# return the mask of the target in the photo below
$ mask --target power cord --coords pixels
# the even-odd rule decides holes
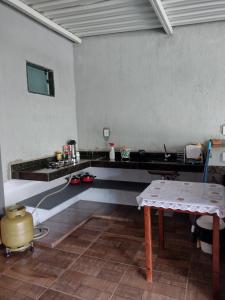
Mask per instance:
[[[40,200],[33,210],[31,214],[34,215],[34,214],[41,204],[49,197],[59,193],[60,192],[67,188],[70,183],[72,178],[72,174],[71,173],[68,179],[68,182],[61,188],[60,189],[45,196]],[[34,236],[33,240],[38,240],[46,236],[49,232],[49,228],[47,227],[43,227],[39,224],[34,227]]]

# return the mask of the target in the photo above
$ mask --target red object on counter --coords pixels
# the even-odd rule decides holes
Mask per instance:
[[[85,174],[81,176],[81,181],[86,183],[90,183],[93,182],[96,176],[91,175],[88,173]]]
[[[70,182],[71,185],[77,185],[81,183],[81,178],[77,176],[73,176]]]

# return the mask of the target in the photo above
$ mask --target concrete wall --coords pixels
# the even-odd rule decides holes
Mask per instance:
[[[27,160],[53,154],[55,150],[59,149],[69,139],[77,137],[75,94],[74,71],[74,63],[73,44],[67,40],[7,6],[0,3],[0,111],[0,136],[2,148],[3,176],[6,181],[10,162],[22,159]],[[26,60],[43,66],[53,70],[55,79],[55,98],[28,93],[27,89],[26,66]]]
[[[127,145],[133,149],[162,150],[162,145],[166,143],[169,151],[183,149],[184,144],[196,142],[202,142],[212,137],[220,137],[220,125],[225,122],[225,22],[198,25],[175,28],[172,37],[155,30],[95,37],[84,39],[83,44],[77,49],[75,56],[79,141],[80,147],[86,149],[105,148],[105,143],[102,137],[102,130],[103,126],[109,126],[112,132],[111,139],[118,145]]]

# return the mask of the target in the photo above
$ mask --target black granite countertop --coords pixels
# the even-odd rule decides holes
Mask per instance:
[[[72,165],[61,167],[57,169],[55,169],[47,168],[46,166],[42,166],[33,168],[32,167],[27,169],[17,170],[12,165],[12,178],[15,179],[31,180],[40,181],[51,181],[58,178],[62,177],[89,167],[90,167],[90,161],[88,160],[82,160],[78,163]]]
[[[15,164],[11,166],[12,170],[12,178],[15,179],[34,180],[41,181],[50,181],[70,174],[84,169],[88,167],[116,168],[129,169],[154,170],[176,171],[191,172],[203,172],[204,164],[190,164],[179,161],[176,160],[176,154],[172,154],[168,161],[164,161],[164,153],[146,153],[146,155],[140,157],[137,152],[131,153],[130,161],[121,161],[120,153],[116,152],[116,161],[110,161],[108,158],[108,153],[101,151],[82,151],[81,154],[81,161],[78,163],[66,166],[61,167],[57,169],[51,169],[47,168],[49,162],[54,161],[54,157],[49,157],[41,159]]]
[[[107,180],[95,179],[93,183],[83,183],[76,185],[70,185],[65,189],[61,192],[57,194],[51,196],[51,201],[45,201],[38,207],[44,209],[51,209],[72,198],[89,189],[90,188],[118,190],[141,193],[150,183],[136,182],[125,181]],[[45,191],[39,194],[33,196],[19,203],[26,206],[35,207],[43,197],[50,194],[55,192],[64,186],[63,183],[61,186],[53,188],[50,190]]]
[[[145,162],[139,161],[111,161],[108,159],[102,159],[100,160],[91,160],[91,166],[94,167],[99,167],[118,168],[131,169],[152,170],[163,170],[174,171],[199,172],[203,172],[203,164],[193,165],[195,164],[186,164],[182,162],[172,161],[149,161]]]

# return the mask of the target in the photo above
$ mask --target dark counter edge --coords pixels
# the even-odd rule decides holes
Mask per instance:
[[[51,181],[70,174],[84,169],[90,167],[90,161],[86,161],[78,164],[65,167],[58,169],[55,170],[50,173],[42,173],[36,172],[34,172],[39,170],[37,169],[28,170],[14,171],[12,173],[12,179],[35,180],[33,181]]]
[[[160,162],[145,162],[119,161],[99,160],[91,160],[91,167],[115,168],[130,169],[151,170],[165,170],[189,172],[203,172],[205,166],[201,165],[196,165],[180,163]]]
[[[152,170],[168,170],[172,171],[193,172],[203,172],[203,165],[191,165],[180,163],[162,163],[140,162],[134,162],[126,161],[128,162],[116,161],[100,160],[88,160],[84,162],[81,162],[75,165],[64,167],[56,170],[49,173],[43,173],[33,172],[39,169],[21,170],[16,170],[12,171],[12,179],[18,179],[40,181],[51,181],[56,179],[70,174],[84,169],[90,167],[115,168],[129,169]]]

